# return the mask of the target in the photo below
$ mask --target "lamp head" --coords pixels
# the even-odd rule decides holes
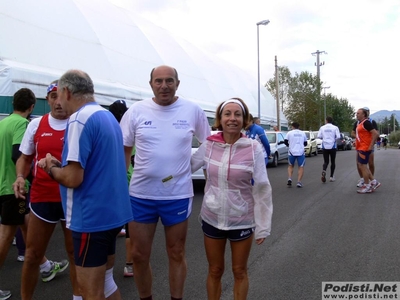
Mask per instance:
[[[263,20],[261,21],[256,23],[257,27],[259,25],[267,25],[271,22],[268,20]]]

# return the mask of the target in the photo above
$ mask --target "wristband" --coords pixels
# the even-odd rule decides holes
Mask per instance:
[[[54,177],[52,173],[52,168],[60,168],[58,166],[54,165],[52,165],[49,169],[47,173],[48,173],[49,176],[53,179],[54,179]]]
[[[17,178],[20,177],[24,179],[26,178],[21,174],[19,174],[18,173]]]

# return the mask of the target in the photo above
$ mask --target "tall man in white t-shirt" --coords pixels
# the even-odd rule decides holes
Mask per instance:
[[[307,144],[307,138],[304,132],[299,129],[299,123],[293,122],[291,125],[293,130],[289,131],[284,141],[289,148],[288,159],[288,180],[287,185],[290,186],[292,185],[292,177],[294,165],[297,159],[298,166],[297,187],[302,189],[302,183],[301,181],[303,176],[305,161],[305,157],[304,148]]]
[[[323,158],[324,158],[323,169],[321,177],[322,182],[326,183],[326,171],[329,164],[329,158],[331,161],[330,180],[331,182],[335,181],[334,173],[335,169],[335,164],[336,154],[337,148],[336,139],[340,138],[340,132],[337,126],[332,124],[333,120],[329,115],[326,119],[326,124],[322,126],[319,130],[318,134],[318,138],[322,140]]]
[[[149,82],[154,94],[153,98],[134,103],[123,116],[121,122],[127,168],[131,162],[132,147],[136,146],[135,163],[135,171],[132,176],[130,184],[130,195],[134,220],[129,225],[132,249],[135,280],[140,299],[152,300],[152,276],[150,262],[151,249],[158,220],[161,219],[165,229],[166,247],[169,260],[169,278],[171,299],[182,299],[187,270],[185,255],[185,244],[189,217],[191,213],[193,191],[190,162],[191,156],[191,147],[193,134],[202,144],[210,134],[210,129],[205,113],[198,105],[174,95],[180,83],[177,72],[174,68],[167,66],[158,66],[151,71]]]

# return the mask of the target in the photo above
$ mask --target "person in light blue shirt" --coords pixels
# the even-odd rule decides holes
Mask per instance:
[[[289,147],[288,156],[288,180],[287,185],[290,186],[292,185],[292,177],[294,165],[297,159],[298,166],[297,187],[302,189],[302,185],[301,181],[304,173],[305,157],[304,148],[307,144],[307,138],[304,132],[299,129],[299,123],[293,122],[291,125],[293,129],[287,133],[284,143]]]
[[[268,163],[268,159],[270,156],[271,151],[270,150],[270,146],[264,130],[261,126],[255,123],[255,119],[259,119],[257,118],[252,118],[254,117],[250,114],[249,116],[250,120],[250,124],[246,129],[246,136],[249,138],[257,140],[259,143],[263,145],[262,149],[264,154],[265,162],[266,166]]]

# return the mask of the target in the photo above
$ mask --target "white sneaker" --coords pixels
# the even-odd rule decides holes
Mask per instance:
[[[117,236],[120,237],[125,237],[126,235],[126,231],[123,227],[120,232],[119,232]]]
[[[335,181],[335,177],[330,177],[330,182],[334,182]]]
[[[375,179],[371,182],[371,187],[374,191],[375,190],[381,186],[381,183],[379,182]]]
[[[134,275],[133,270],[133,266],[131,265],[126,265],[124,268],[124,277],[133,277]]]
[[[365,179],[361,178],[358,180],[357,187],[362,188],[364,185],[364,180]]]
[[[17,257],[17,261],[22,262],[24,262],[24,256],[22,255],[18,255]]]
[[[364,185],[362,188],[357,190],[357,193],[365,194],[366,193],[372,193],[373,191],[373,190],[370,185],[366,186],[368,185]]]

